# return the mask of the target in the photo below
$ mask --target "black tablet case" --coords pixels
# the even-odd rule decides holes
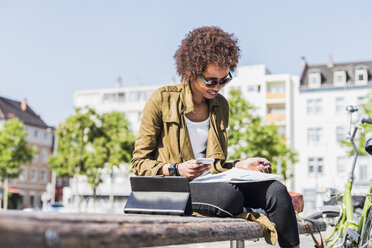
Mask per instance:
[[[192,215],[191,199],[189,185],[189,181],[186,177],[172,176],[132,176],[130,180],[132,191],[124,208],[124,213],[151,214],[180,215]]]

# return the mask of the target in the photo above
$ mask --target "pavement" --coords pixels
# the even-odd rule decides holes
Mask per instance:
[[[230,241],[224,241],[222,242],[216,242],[202,243],[183,245],[166,246],[162,246],[162,248],[230,248]],[[257,241],[247,240],[243,243],[245,243],[245,248],[249,247],[250,248],[280,248],[280,245],[272,246],[268,244],[267,244],[263,238],[262,238]],[[313,248],[314,246],[314,242],[311,237],[310,235],[301,235],[300,238],[300,247],[303,248]],[[319,234],[315,234],[315,236],[320,242]],[[322,234],[324,239],[324,231]]]
[[[216,242],[202,243],[183,245],[166,246],[162,246],[162,248],[230,248],[230,241],[224,241],[222,242]],[[274,246],[267,244],[263,238],[260,239],[255,241],[253,240],[244,240],[245,248],[281,248],[278,244]],[[313,248],[314,246],[314,242],[312,239],[310,234],[303,234],[301,235],[300,236],[300,247],[303,248]],[[329,227],[325,232],[322,232],[323,240],[330,232]],[[314,233],[315,236],[318,241],[320,241],[320,237],[318,233]]]

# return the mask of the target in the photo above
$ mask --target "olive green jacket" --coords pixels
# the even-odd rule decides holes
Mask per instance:
[[[139,175],[152,176],[156,175],[158,171],[164,164],[184,162],[195,158],[192,148],[185,121],[185,114],[194,110],[191,88],[188,83],[182,83],[178,85],[162,87],[154,92],[146,103],[143,112],[140,129],[135,144],[132,161],[132,167],[135,174]],[[215,159],[211,172],[216,173],[224,171],[232,167],[232,163],[225,163],[227,156],[227,139],[226,128],[228,127],[229,109],[228,102],[223,96],[218,94],[215,98],[209,101],[209,105],[210,127],[208,133],[206,156]]]

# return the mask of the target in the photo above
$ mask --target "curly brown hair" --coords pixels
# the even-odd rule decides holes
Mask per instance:
[[[221,67],[228,66],[232,71],[236,68],[240,54],[240,49],[238,45],[238,41],[233,34],[226,33],[219,27],[212,26],[210,27],[203,27],[197,28],[188,33],[177,50],[174,56],[178,73],[181,77],[183,81],[189,81],[195,78],[205,70],[208,64],[213,64]]]

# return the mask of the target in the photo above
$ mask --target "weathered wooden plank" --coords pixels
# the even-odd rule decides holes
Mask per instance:
[[[227,218],[217,218],[169,216],[109,214],[81,214],[13,211],[0,212],[0,247],[38,247],[111,247],[143,247],[205,242],[232,240],[243,240],[262,237],[263,233],[261,228],[258,224],[241,219]],[[306,229],[299,223],[300,233],[306,233]],[[326,228],[324,223],[317,222],[322,230]]]

